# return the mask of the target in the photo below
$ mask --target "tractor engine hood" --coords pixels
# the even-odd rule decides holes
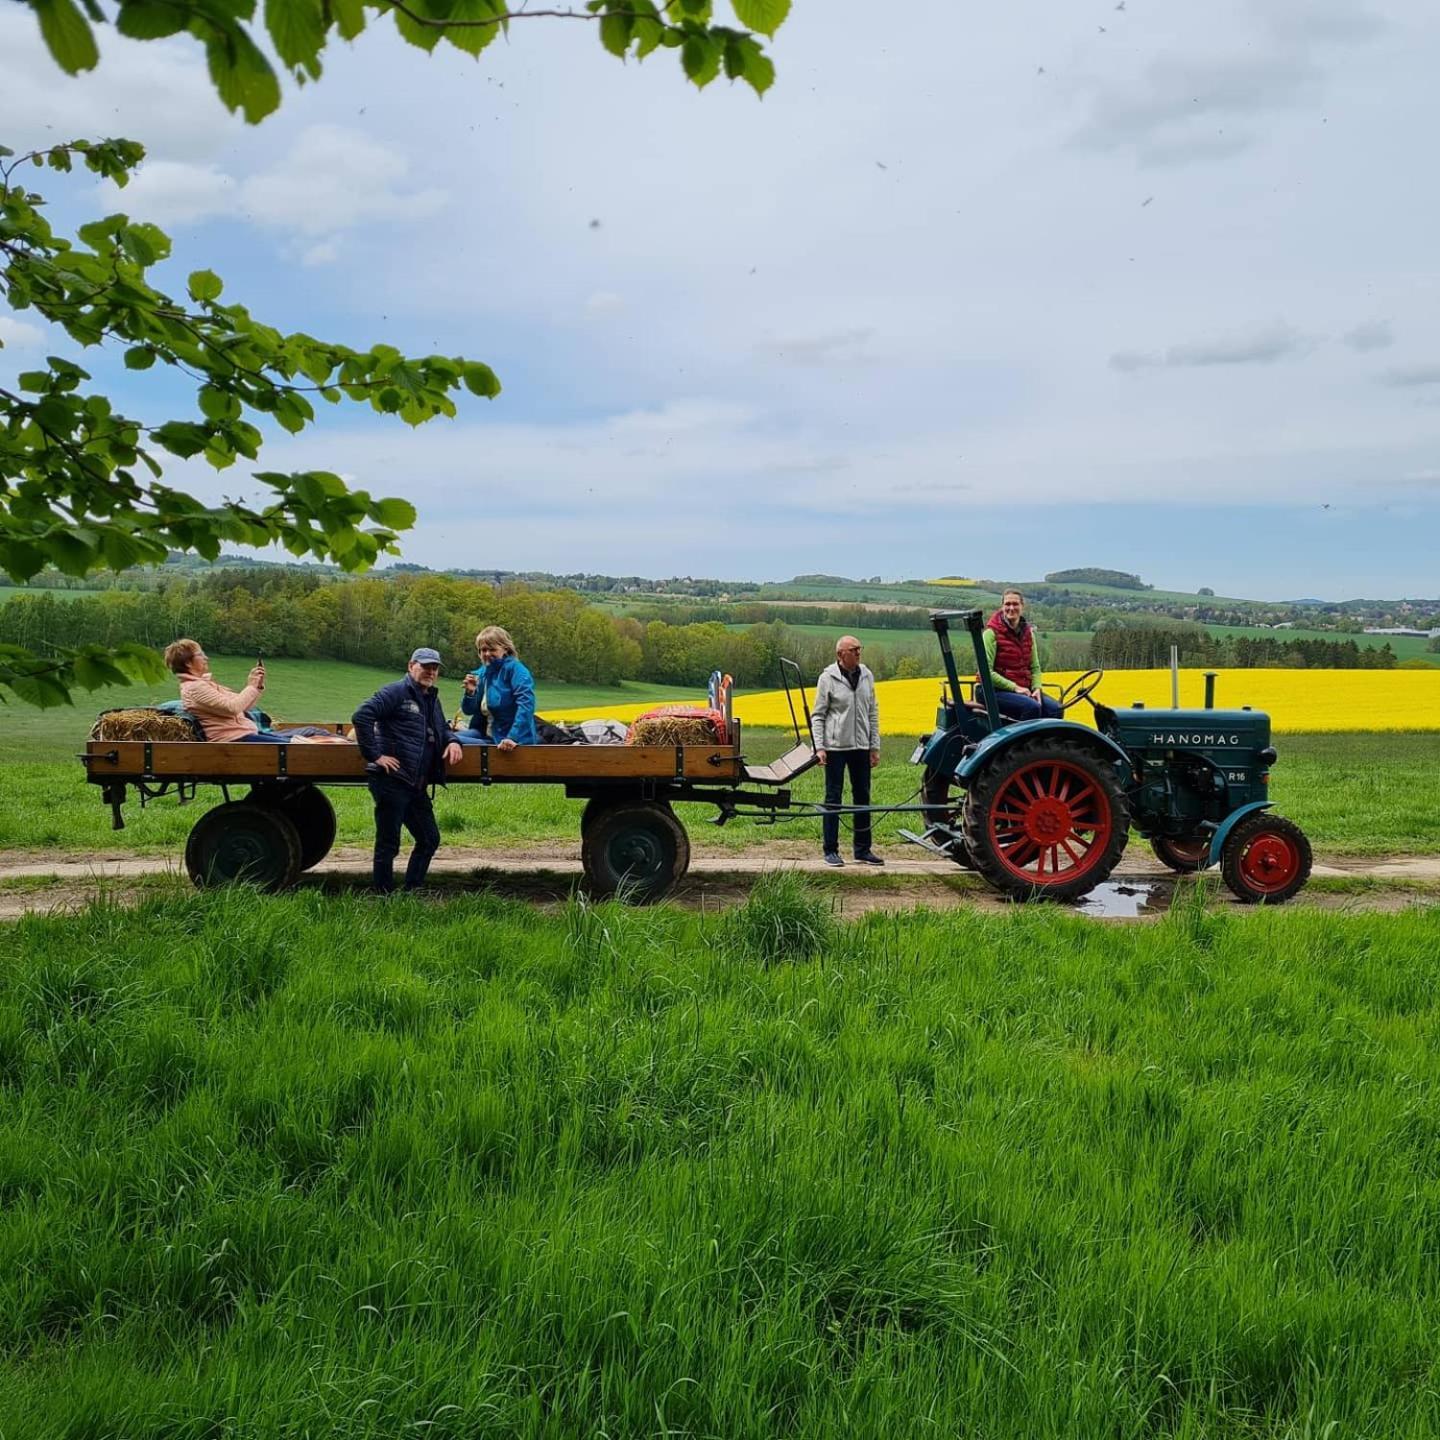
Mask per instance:
[[[1270,738],[1270,718],[1267,713],[1250,710],[1188,709],[1157,709],[1131,707],[1110,711],[1114,718],[1114,737],[1128,749],[1183,749],[1213,751],[1252,750],[1268,746]]]

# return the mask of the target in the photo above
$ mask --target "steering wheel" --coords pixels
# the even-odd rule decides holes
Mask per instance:
[[[1090,697],[1103,679],[1105,671],[1098,669],[1093,669],[1084,673],[1065,686],[1057,698],[1057,703],[1063,712],[1072,706]]]

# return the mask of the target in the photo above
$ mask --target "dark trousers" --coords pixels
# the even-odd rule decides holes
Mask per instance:
[[[858,806],[869,806],[871,796],[871,757],[868,749],[828,750],[825,768],[825,805],[838,806],[842,801],[844,777],[848,769],[851,781],[852,803]],[[866,813],[853,816],[854,855],[858,856],[869,852],[872,846],[872,824],[870,815]],[[822,819],[823,844],[825,853],[837,853],[839,846],[840,815],[828,813]]]
[[[1028,695],[1017,691],[996,690],[997,707],[1004,718],[1020,721],[1042,718],[1061,718],[1063,714],[1057,702],[1047,694],[1038,702]]]
[[[370,779],[369,788],[374,801],[376,834],[373,862],[373,882],[375,890],[388,893],[394,889],[393,865],[401,844],[401,826],[408,830],[414,841],[405,876],[405,889],[413,889],[423,885],[432,859],[441,842],[430,796],[425,790],[388,776]]]

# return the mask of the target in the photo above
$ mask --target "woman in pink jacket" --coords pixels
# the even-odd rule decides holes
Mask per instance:
[[[247,713],[257,702],[265,687],[265,671],[261,662],[251,669],[246,686],[238,692],[219,684],[210,672],[208,658],[200,645],[192,639],[180,639],[168,646],[163,654],[165,663],[178,677],[181,704],[200,721],[207,741],[223,742],[304,743],[351,743],[340,737],[315,727],[263,732]]]

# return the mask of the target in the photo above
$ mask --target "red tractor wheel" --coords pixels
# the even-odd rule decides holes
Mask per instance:
[[[1303,831],[1292,821],[1268,812],[1259,812],[1241,821],[1227,838],[1221,855],[1221,868],[1225,883],[1242,903],[1280,903],[1293,897],[1308,880],[1312,866],[1311,846]]]
[[[1109,877],[1125,847],[1130,823],[1126,800],[1112,766],[1081,741],[1044,737],[1011,747],[970,782],[964,809],[964,831],[973,866],[993,885],[1016,898],[1069,900],[1083,895]]]
[[[1181,874],[1195,873],[1206,867],[1211,842],[1208,836],[1190,838],[1158,837],[1151,838],[1150,844],[1157,858],[1170,869]]]

